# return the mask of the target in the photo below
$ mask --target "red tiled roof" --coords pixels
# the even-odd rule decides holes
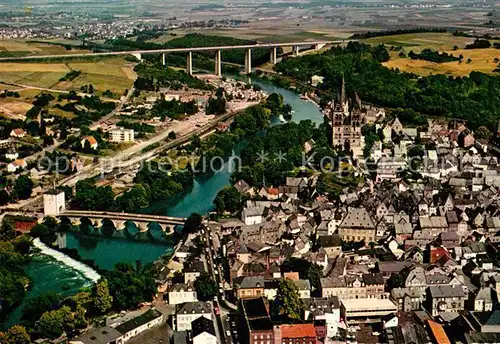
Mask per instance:
[[[86,141],[88,141],[91,146],[95,144],[97,144],[97,143],[96,139],[92,136],[87,136],[83,139]]]
[[[15,128],[17,129],[13,129],[14,133],[17,135],[21,135],[25,134],[25,131],[24,130],[20,128]]]
[[[451,344],[451,343],[445,332],[442,325],[439,324],[431,320],[427,320],[428,323],[431,331],[437,343],[442,344]]]
[[[268,194],[273,195],[279,195],[279,191],[278,188],[269,188],[267,191]]]
[[[280,326],[281,334],[282,339],[289,338],[316,338],[316,332],[315,328],[313,324],[295,324],[291,325],[284,325]]]

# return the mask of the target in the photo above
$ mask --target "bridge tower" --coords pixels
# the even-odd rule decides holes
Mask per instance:
[[[61,214],[65,209],[65,196],[64,191],[56,189],[52,189],[43,195],[44,205],[44,216],[57,216]]]

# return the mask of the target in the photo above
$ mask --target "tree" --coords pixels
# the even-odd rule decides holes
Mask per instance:
[[[4,241],[13,239],[16,235],[14,225],[12,221],[8,218],[4,217],[0,228],[0,240]]]
[[[192,213],[186,220],[185,224],[184,225],[183,230],[186,234],[193,233],[197,233],[202,227],[202,217],[200,214],[196,213]]]
[[[135,268],[129,264],[120,263],[115,265],[114,269],[111,271],[106,273],[106,277],[108,281],[110,295],[113,297],[113,308],[116,310],[132,309],[137,307],[140,303],[152,301],[156,290],[156,284],[152,268],[150,265],[143,268],[139,266]]]
[[[312,286],[317,290],[319,290],[321,286],[320,281],[323,276],[323,269],[320,265],[312,263],[309,267],[307,271],[307,277],[309,280]]]
[[[233,213],[237,212],[241,210],[243,201],[241,193],[233,186],[227,186],[219,191],[214,201],[217,211],[220,215],[226,211]]]
[[[56,234],[58,227],[57,221],[52,217],[45,217],[42,223],[36,225],[31,229],[30,234],[33,237],[38,237],[43,242],[47,244],[51,244],[57,239]]]
[[[212,299],[217,295],[217,286],[215,282],[210,275],[206,272],[202,272],[195,281],[194,284],[197,294],[197,298],[202,301],[208,301]]]
[[[174,131],[170,131],[168,135],[168,138],[174,140],[172,139],[176,139],[176,135]]]
[[[11,327],[10,327],[8,331],[7,332],[3,334],[0,331],[0,343],[7,344],[29,344],[31,343],[31,339],[29,334],[27,333],[26,328],[20,325],[15,325]]]
[[[95,286],[93,292],[93,304],[95,308],[99,313],[103,314],[107,312],[112,306],[113,298],[110,294],[109,290],[108,281],[105,279],[101,279]]]
[[[11,197],[9,193],[4,189],[3,189],[1,190],[0,191],[0,205],[4,205],[8,204],[11,200]]]
[[[54,292],[48,292],[28,300],[23,308],[22,319],[27,320],[31,323],[35,323],[41,316],[45,312],[54,310],[58,309],[63,298],[58,294]]]
[[[46,338],[54,339],[59,337],[65,332],[72,332],[74,328],[74,316],[68,306],[64,306],[59,309],[45,312],[35,324],[35,330],[39,336]]]
[[[23,199],[28,199],[31,195],[34,184],[32,180],[27,176],[26,175],[22,175],[17,178],[14,185],[14,193],[16,194],[18,198]]]
[[[282,317],[286,320],[300,320],[303,310],[303,304],[297,289],[295,285],[292,280],[284,279],[280,280],[279,279],[277,293],[275,299],[273,303],[272,312],[273,316]]]
[[[134,212],[138,208],[145,208],[149,206],[149,202],[150,196],[145,188],[142,184],[135,184],[132,188],[117,199],[117,203],[119,204],[120,209],[129,212]]]
[[[488,140],[491,138],[492,134],[490,130],[486,127],[484,126],[480,126],[474,133],[475,138],[478,139],[483,139]]]

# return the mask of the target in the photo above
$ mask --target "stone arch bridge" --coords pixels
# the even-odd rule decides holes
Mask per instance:
[[[95,227],[102,227],[104,220],[108,220],[113,223],[116,231],[120,231],[126,228],[126,223],[130,222],[136,225],[140,232],[145,232],[149,230],[150,224],[154,223],[158,224],[163,232],[167,235],[174,234],[175,226],[180,225],[184,225],[186,218],[145,214],[124,213],[112,212],[69,210],[65,210],[56,215],[60,219],[67,218],[73,225],[80,225],[83,219],[88,218]]]

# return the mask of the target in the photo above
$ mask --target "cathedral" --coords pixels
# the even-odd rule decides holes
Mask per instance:
[[[337,149],[352,153],[353,158],[363,158],[364,138],[360,130],[364,125],[373,123],[379,119],[385,117],[385,111],[382,109],[374,108],[369,106],[363,107],[360,99],[356,93],[354,101],[351,105],[346,95],[344,80],[342,80],[340,94],[337,101],[332,101],[325,110],[325,114],[330,121],[332,126],[332,148]]]
[[[332,148],[339,149],[348,152],[352,151],[353,157],[363,156],[364,138],[361,132],[362,126],[366,124],[366,120],[361,108],[361,102],[356,94],[355,104],[350,105],[349,99],[346,96],[344,80],[342,80],[341,90],[337,101],[332,101],[327,108],[325,112],[331,122],[332,128]]]

